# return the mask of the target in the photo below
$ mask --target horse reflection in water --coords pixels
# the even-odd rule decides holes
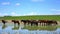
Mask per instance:
[[[5,29],[7,26],[3,24],[2,29]]]
[[[5,25],[7,22],[8,21],[2,20],[3,25],[2,28],[3,29],[4,29],[8,26]]]
[[[14,30],[19,29],[20,24],[18,20],[12,20],[13,23],[14,21],[14,28],[11,28]],[[16,26],[16,22],[18,25],[19,26]]]
[[[14,30],[18,30],[19,28],[19,26],[15,26],[11,29]]]

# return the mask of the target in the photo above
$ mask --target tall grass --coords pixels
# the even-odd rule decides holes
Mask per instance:
[[[0,17],[0,21],[1,19],[10,20],[14,19],[17,20],[30,20],[28,19],[37,20],[55,20],[60,21],[60,15],[35,15],[31,16],[10,16]]]

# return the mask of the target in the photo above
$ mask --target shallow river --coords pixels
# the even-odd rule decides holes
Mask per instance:
[[[33,30],[23,29],[21,29],[25,26],[21,25],[17,28],[16,27],[17,30],[14,29],[14,24],[8,23],[5,25],[4,26],[1,22],[0,24],[0,34],[60,34],[60,28],[58,28],[55,30],[50,31],[48,30]]]

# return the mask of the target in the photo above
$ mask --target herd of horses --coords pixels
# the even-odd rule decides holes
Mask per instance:
[[[29,24],[27,25],[31,24],[31,27],[34,23],[34,25],[38,26],[39,23],[39,25],[43,24],[44,26],[47,25],[57,25],[58,24],[57,21],[49,20],[22,20],[20,21],[24,23],[24,25]],[[17,23],[19,26],[20,24],[19,20],[11,20],[11,23],[12,21],[15,25]],[[2,19],[2,23],[5,25],[6,22],[7,24],[7,21],[3,20]]]

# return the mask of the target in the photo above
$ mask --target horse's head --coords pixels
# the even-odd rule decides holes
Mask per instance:
[[[21,22],[25,21],[26,20],[21,20]]]
[[[3,23],[6,23],[8,21],[2,20]]]
[[[58,24],[57,21],[53,21],[53,23]]]
[[[12,20],[12,22],[15,22],[15,20]]]

